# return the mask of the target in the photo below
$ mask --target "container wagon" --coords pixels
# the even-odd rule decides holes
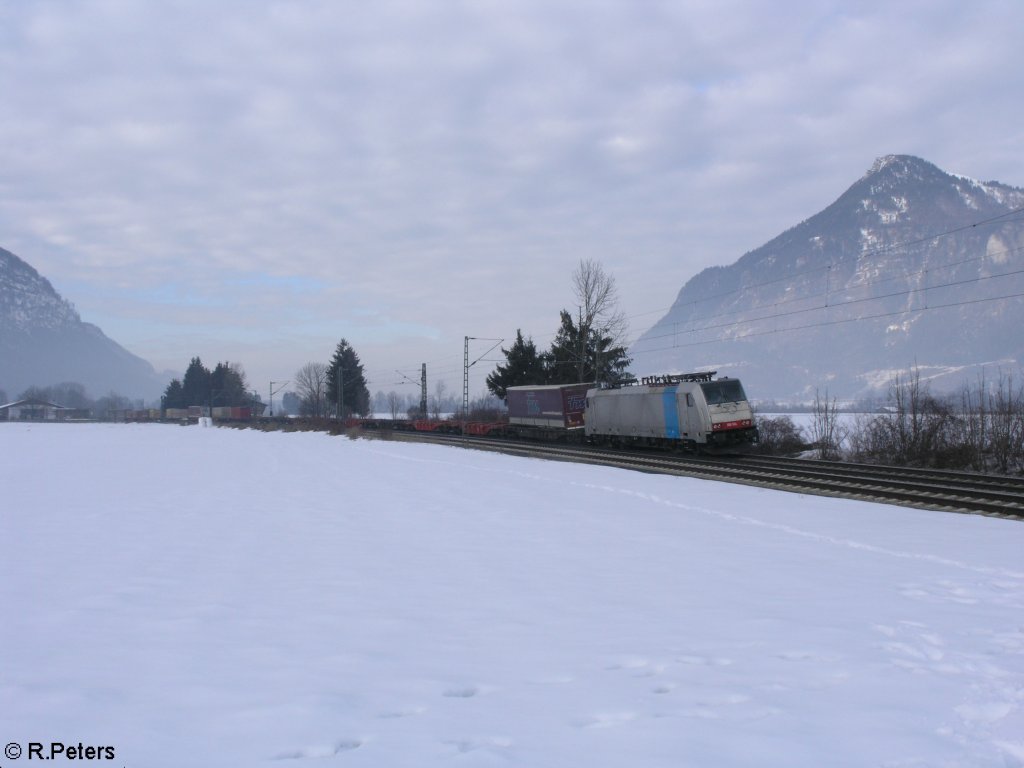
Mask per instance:
[[[588,388],[588,384],[568,384],[564,385],[537,385],[508,387],[506,395],[509,417],[509,430],[518,436],[561,441],[582,441]]]

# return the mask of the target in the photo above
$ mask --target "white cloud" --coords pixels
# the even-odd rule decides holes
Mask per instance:
[[[880,155],[906,151],[970,176],[1024,184],[1017,130],[1024,112],[1016,54],[1024,7],[1003,3],[802,3],[781,7],[756,3],[482,2],[468,4],[174,1],[150,5],[110,0],[64,0],[0,6],[0,223],[7,246],[35,266],[109,334],[149,359],[165,357],[176,329],[196,326],[195,307],[148,301],[160,285],[177,284],[185,295],[222,297],[197,318],[207,324],[211,358],[232,358],[232,328],[241,347],[262,330],[281,356],[327,357],[319,339],[344,336],[391,369],[420,362],[424,335],[458,356],[463,335],[511,335],[519,326],[539,340],[556,327],[558,309],[571,303],[569,272],[580,257],[601,259],[618,277],[625,306],[640,331],[698,269],[729,262],[832,201]],[[235,277],[254,274],[318,282],[324,292],[296,299],[273,280],[237,289]],[[300,320],[289,307],[296,300],[315,312]],[[265,372],[243,359],[255,380]]]

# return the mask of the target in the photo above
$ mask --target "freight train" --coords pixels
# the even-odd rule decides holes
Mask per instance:
[[[585,443],[618,447],[654,447],[709,452],[741,452],[759,442],[751,407],[739,379],[725,377],[715,379],[716,371],[650,377],[613,387],[584,384],[514,386],[507,389],[508,420],[497,422],[470,422],[453,419],[439,420],[404,420],[347,418],[344,427],[351,429],[397,430],[529,439],[580,444]]]
[[[567,385],[510,387],[507,393],[509,412],[509,431],[519,436],[621,446],[648,446],[710,451],[743,449],[757,443],[758,435],[751,407],[739,379],[724,377],[716,379],[715,371],[650,377],[625,386],[602,388],[579,384]]]

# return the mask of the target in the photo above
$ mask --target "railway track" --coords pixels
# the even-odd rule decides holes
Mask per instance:
[[[947,471],[758,456],[710,457],[602,449],[589,446],[567,446],[480,437],[393,432],[393,437],[438,443],[538,458],[604,465],[651,473],[685,476],[750,485],[799,493],[866,500],[934,510],[985,515],[1024,520],[1024,478]]]

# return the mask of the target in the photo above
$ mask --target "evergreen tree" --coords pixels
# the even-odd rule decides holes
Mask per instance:
[[[548,382],[554,384],[586,383],[591,382],[613,383],[629,378],[628,367],[631,361],[624,346],[616,345],[613,336],[602,334],[592,328],[581,331],[569,312],[561,310],[561,325],[549,353]]]
[[[213,406],[245,406],[251,403],[252,397],[246,390],[245,374],[239,365],[225,362],[218,364],[210,375],[211,401]]]
[[[248,393],[244,372],[239,364],[219,363],[212,372],[204,367],[199,357],[193,357],[182,380],[175,379],[170,382],[162,397],[162,408],[186,408],[193,405],[210,406],[247,406],[252,404],[252,396]]]
[[[196,405],[208,405],[210,398],[210,382],[211,374],[209,370],[204,367],[199,357],[193,357],[187,369],[182,382],[183,398],[185,403],[184,407]]]
[[[364,415],[369,412],[370,397],[363,371],[363,367],[357,354],[346,339],[342,338],[336,348],[335,353],[328,365],[326,399],[334,406],[335,414],[338,410],[339,390],[343,390],[343,405],[340,416],[345,417],[354,413]],[[339,369],[341,373],[341,387],[338,378]]]
[[[162,400],[162,406],[164,409],[171,408],[187,408],[182,383],[179,379],[173,379],[166,388]]]
[[[490,392],[500,399],[505,400],[508,387],[546,383],[547,372],[545,368],[545,356],[538,353],[532,338],[524,341],[521,331],[517,329],[516,340],[509,349],[501,348],[507,362],[503,365],[499,364],[493,372],[487,376],[486,383]]]
[[[594,367],[595,373],[595,381],[599,383],[614,384],[635,379],[628,369],[632,360],[628,355],[627,348],[617,343],[613,335],[604,335],[594,331],[591,334],[591,342],[595,357]]]
[[[587,380],[579,372],[580,362],[585,359],[579,330],[571,315],[564,308],[560,313],[561,323],[548,354],[548,382],[552,384],[562,384],[575,383]]]

